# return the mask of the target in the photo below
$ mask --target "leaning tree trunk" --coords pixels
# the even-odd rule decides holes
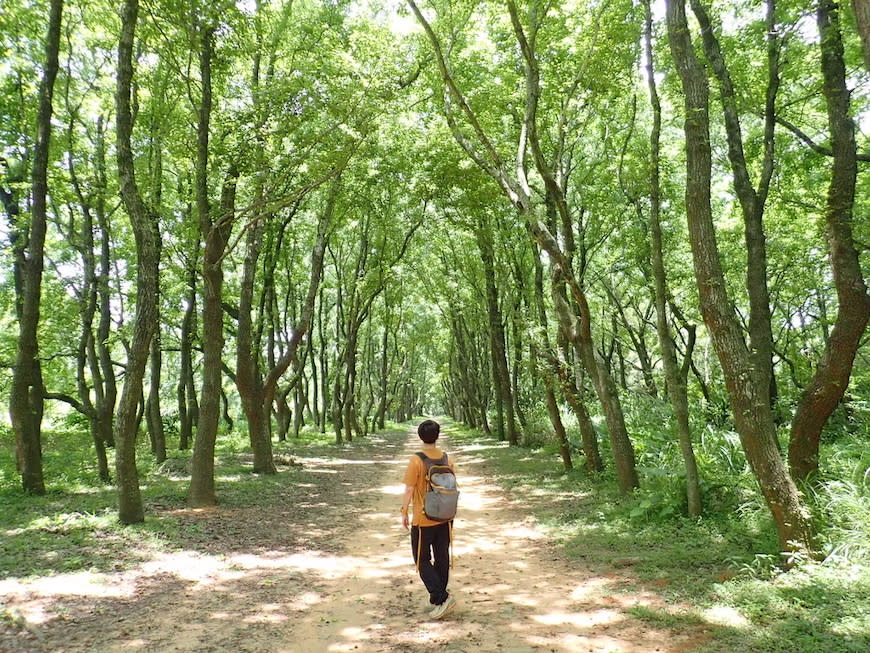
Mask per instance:
[[[263,386],[264,390],[263,403],[264,409],[272,405],[276,393],[279,380],[293,363],[297,361],[299,347],[311,328],[323,273],[325,251],[338,193],[340,180],[336,177],[325,208],[319,218],[315,240],[311,253],[309,285],[301,308],[299,317],[285,350],[280,359],[276,360],[264,380]],[[271,441],[266,440],[263,444],[269,447],[269,456],[271,460]]]
[[[540,260],[539,251],[536,247],[534,253],[535,277],[534,282],[535,304],[538,321],[543,341],[544,354],[547,364],[537,371],[540,376],[545,388],[545,398],[549,419],[556,435],[564,468],[569,471],[574,468],[567,433],[562,418],[555,391],[556,384],[552,370],[556,368],[556,357],[551,347],[548,328],[544,298],[543,265]],[[533,343],[534,358],[538,358],[537,346]]]
[[[561,292],[561,273],[558,269],[554,271],[552,290],[554,306],[558,314],[562,329],[573,346],[577,356],[590,376],[602,407],[608,427],[608,432],[620,491],[625,494],[640,486],[636,470],[634,450],[628,434],[616,385],[603,363],[599,360],[593,344],[587,318],[582,317],[588,314],[588,306],[584,305],[581,309],[581,317],[577,319]]]
[[[560,322],[564,325],[593,383],[607,422],[619,488],[622,493],[628,493],[639,486],[633,447],[626,428],[621,402],[616,385],[595,351],[589,307],[585,291],[574,273],[572,265],[557,241],[536,214],[536,208],[532,203],[528,180],[510,180],[502,173],[503,187],[512,194],[526,221],[526,227],[530,234],[554,261],[554,303],[562,296],[556,289],[557,284],[567,283],[577,314],[566,304],[556,306]],[[526,88],[525,124],[527,131],[528,144],[533,156],[536,169],[543,179],[549,202],[564,224],[571,222],[567,196],[544,152],[538,133],[537,118],[539,101],[541,94],[540,74],[535,45],[538,23],[533,24],[528,37],[523,29],[515,2],[510,0],[507,4],[516,38],[524,59],[524,69]]]
[[[130,219],[135,238],[137,255],[137,298],[134,331],[130,346],[125,379],[115,424],[116,476],[119,493],[119,520],[126,524],[143,522],[144,516],[136,464],[137,411],[142,398],[144,376],[151,340],[157,326],[158,256],[158,242],[157,217],[145,204],[136,182],[131,141],[133,122],[131,107],[131,92],[133,76],[133,50],[138,11],[138,0],[125,0],[121,12],[121,30],[119,42],[116,98],[117,130],[117,157],[121,196]]]
[[[660,190],[660,150],[661,108],[654,74],[652,38],[652,18],[649,0],[644,0],[646,14],[644,39],[647,62],[647,77],[653,114],[653,124],[650,136],[650,212],[651,254],[655,294],[656,326],[665,372],[668,393],[678,431],[680,448],[686,473],[687,510],[689,517],[699,517],[702,510],[699,472],[692,442],[687,391],[685,376],[681,374],[677,362],[676,350],[668,320],[667,303],[668,292],[663,252],[663,242],[660,217],[661,201]]]
[[[870,300],[852,233],[852,225],[857,173],[855,126],[849,114],[849,92],[847,87],[837,3],[824,0],[818,6],[817,19],[820,35],[824,87],[833,155],[833,164],[825,215],[831,266],[838,299],[839,311],[812,381],[804,390],[792,424],[789,451],[789,462],[793,479],[807,480],[818,470],[820,437],[825,423],[841,400],[848,385],[855,357],[870,316]]]
[[[718,251],[711,204],[711,185],[712,165],[709,128],[709,92],[706,75],[693,50],[685,13],[685,0],[667,0],[667,23],[672,54],[681,80],[684,95],[687,168],[686,209],[693,260],[702,313],[721,364],[735,424],[748,461],[772,514],[783,551],[812,551],[812,527],[809,516],[795,485],[789,476],[775,442],[773,414],[768,399],[768,387],[758,387],[752,368],[752,360],[727,291]]]
[[[774,153],[776,114],[776,99],[779,87],[779,49],[773,0],[767,2],[767,39],[768,73],[765,94],[763,153],[760,169],[760,178],[756,188],[750,179],[749,168],[745,159],[737,96],[717,38],[706,9],[700,0],[691,0],[691,6],[700,26],[704,51],[718,82],[735,192],[743,214],[746,249],[746,287],[749,300],[749,349],[752,362],[753,383],[760,389],[765,388],[768,393],[767,401],[773,406],[776,392],[775,376],[773,372],[773,343],[767,263],[766,238],[763,226],[763,216],[774,168]]]
[[[535,22],[531,39],[527,39],[520,21],[516,3],[510,0],[507,4],[517,41],[524,59],[526,98],[522,134],[519,139],[515,169],[508,167],[456,83],[438,37],[414,0],[406,1],[422,26],[432,46],[444,86],[445,106],[449,125],[456,141],[476,164],[482,168],[500,187],[524,219],[528,233],[551,257],[569,287],[580,312],[576,342],[589,373],[593,378],[609,427],[620,490],[624,493],[631,492],[638,484],[633,448],[626,430],[620,400],[612,380],[595,356],[586,296],[559,244],[536,214],[540,208],[534,200],[523,162],[527,151],[532,151],[535,167],[563,218],[570,217],[565,193],[544,153],[537,131],[537,112],[541,89],[540,78],[535,50],[535,32],[539,25]]]

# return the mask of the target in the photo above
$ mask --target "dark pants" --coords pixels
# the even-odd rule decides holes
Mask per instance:
[[[423,582],[430,595],[430,604],[439,605],[448,599],[447,587],[449,575],[450,558],[449,554],[450,538],[450,521],[434,526],[423,527],[411,526],[411,541],[413,556]]]

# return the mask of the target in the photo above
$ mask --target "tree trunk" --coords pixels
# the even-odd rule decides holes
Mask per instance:
[[[208,194],[209,129],[212,105],[211,71],[214,43],[214,27],[201,28],[200,55],[202,94],[199,110],[196,175],[196,201],[200,227],[204,240],[202,271],[203,282],[202,335],[203,354],[202,383],[199,422],[192,456],[191,481],[188,502],[192,507],[216,505],[214,474],[214,454],[220,414],[222,367],[222,355],[224,336],[222,298],[223,278],[222,263],[233,222],[235,189],[238,172],[232,164],[227,173],[223,189],[219,217],[213,218]]]
[[[767,393],[767,402],[773,406],[773,389],[775,385],[773,370],[773,341],[767,271],[766,238],[762,220],[774,167],[774,132],[776,116],[775,102],[779,86],[779,47],[772,0],[767,1],[768,84],[766,89],[764,145],[764,153],[761,165],[761,178],[756,189],[751,181],[744,153],[742,134],[737,106],[737,96],[707,12],[700,0],[691,0],[693,11],[700,24],[704,51],[718,80],[735,191],[741,207],[744,221],[744,237],[747,249],[746,272],[746,286],[750,304],[749,317],[750,356],[754,359],[751,371],[754,376],[753,382],[761,392]]]
[[[566,328],[594,385],[607,421],[619,486],[621,493],[629,493],[639,485],[635,464],[634,450],[626,429],[621,403],[615,383],[599,359],[595,350],[591,324],[591,315],[586,295],[573,270],[573,266],[543,222],[537,218],[527,182],[518,183],[502,174],[502,185],[515,196],[515,204],[520,208],[530,234],[554,261],[554,290],[558,284],[566,283],[579,315],[575,316],[566,303],[558,304],[562,296],[558,291],[553,293],[560,321]],[[525,62],[526,100],[525,126],[528,132],[528,143],[533,155],[536,169],[543,179],[549,201],[565,225],[570,221],[566,194],[553,169],[544,155],[537,129],[538,102],[541,94],[540,75],[535,49],[536,25],[532,28],[531,39],[525,35],[514,1],[509,1],[508,6],[516,38]]]
[[[832,174],[828,192],[825,215],[831,266],[838,299],[839,308],[835,323],[825,344],[825,350],[810,383],[804,390],[792,423],[789,451],[789,463],[793,478],[805,481],[818,471],[821,432],[831,414],[842,399],[847,388],[855,357],[870,316],[870,301],[852,231],[857,171],[855,127],[851,118],[839,18],[838,3],[822,0],[817,10],[825,94],[833,155]]]
[[[162,356],[160,335],[158,330],[154,335],[151,346],[150,361],[150,384],[149,393],[146,404],[146,421],[151,440],[152,452],[157,463],[161,463],[166,460],[166,443],[160,404],[160,395],[162,360]]]
[[[499,305],[499,300],[495,277],[492,235],[487,225],[479,225],[475,231],[476,239],[484,271],[492,364],[493,379],[497,402],[497,433],[500,440],[505,439],[504,427],[507,426],[507,441],[512,447],[519,444],[510,372],[507,360],[506,341],[503,317]]]
[[[329,408],[331,405],[331,398],[329,388],[329,365],[328,348],[326,344],[324,312],[324,294],[321,288],[319,293],[318,312],[318,338],[320,345],[317,356],[320,372],[320,409],[319,432],[325,435],[328,418]]]
[[[622,492],[626,494],[638,485],[633,449],[625,427],[621,404],[612,379],[597,359],[591,332],[591,320],[586,294],[574,274],[570,263],[558,243],[537,215],[540,208],[534,200],[523,162],[528,150],[532,153],[536,170],[543,180],[547,194],[557,208],[558,215],[566,222],[570,220],[566,194],[544,152],[537,131],[538,102],[541,94],[540,76],[535,51],[535,35],[539,23],[533,21],[531,38],[526,37],[514,2],[510,0],[507,5],[517,42],[524,60],[526,99],[522,130],[518,145],[515,172],[511,172],[456,84],[438,38],[431,26],[413,0],[406,0],[425,31],[432,45],[450,106],[454,105],[476,140],[473,145],[459,126],[456,115],[448,115],[448,122],[455,139],[466,152],[501,188],[524,220],[528,233],[550,256],[570,290],[580,314],[575,342],[592,377],[608,423],[616,463],[618,483]]]
[[[194,387],[193,352],[193,346],[196,335],[196,315],[197,301],[195,260],[199,257],[194,253],[188,263],[187,280],[187,295],[185,309],[181,324],[179,377],[177,389],[177,398],[179,417],[179,450],[188,450],[193,442],[193,431],[198,422],[199,410]],[[198,229],[192,245],[193,252],[198,252],[200,247]]]
[[[385,320],[382,337],[381,346],[380,369],[378,389],[378,405],[374,420],[375,429],[384,430],[388,404],[389,372],[389,343],[391,308],[385,298]]]
[[[129,524],[145,521],[136,465],[137,412],[142,397],[144,376],[151,340],[157,326],[156,299],[158,288],[158,242],[157,217],[145,204],[136,182],[131,141],[133,125],[131,106],[131,92],[133,77],[133,51],[139,0],[125,0],[121,14],[121,32],[119,41],[116,104],[117,124],[117,157],[121,196],[130,219],[135,238],[137,255],[137,298],[134,331],[129,350],[125,380],[118,408],[114,440],[116,448],[116,476],[119,493],[119,518],[122,523]]]
[[[663,251],[663,242],[660,217],[661,207],[660,184],[660,150],[661,108],[654,73],[652,38],[652,18],[649,0],[644,0],[645,12],[645,30],[644,35],[648,84],[653,112],[653,125],[650,135],[650,220],[652,269],[655,292],[656,324],[665,372],[667,388],[679,436],[680,448],[686,473],[687,514],[693,518],[700,516],[702,511],[699,473],[693,447],[689,415],[686,376],[680,373],[667,312],[667,300],[668,292]]]
[[[618,292],[608,281],[602,282],[606,292],[616,310],[612,317],[613,321],[613,333],[617,334],[619,324],[624,329],[632,344],[640,366],[647,394],[651,397],[658,397],[658,390],[653,372],[653,364],[647,348],[645,337],[645,320],[648,316],[640,315],[640,311],[635,307],[636,312],[641,318],[641,327],[635,329],[626,312],[626,307],[623,303],[623,299]],[[620,363],[621,384],[623,388],[627,390],[627,379],[624,371],[625,365],[624,357],[619,348],[619,340],[618,335],[613,338],[614,344],[618,352]]]
[[[599,399],[608,425],[608,434],[610,439],[619,488],[622,493],[628,493],[639,486],[635,463],[634,449],[628,436],[620,401],[614,381],[598,358],[587,327],[582,326],[583,317],[578,321],[565,300],[560,288],[559,270],[554,272],[552,297],[563,329],[574,347],[577,357],[583,361],[583,365],[590,377]],[[580,310],[588,315],[588,306]]]
[[[103,402],[103,386],[94,335],[94,321],[98,307],[99,285],[96,269],[94,223],[90,196],[86,196],[76,172],[75,157],[71,156],[67,158],[70,180],[78,198],[82,214],[82,220],[78,243],[73,245],[81,256],[83,283],[79,298],[80,335],[77,351],[76,380],[78,399],[83,415],[88,419],[89,429],[95,448],[99,478],[107,484],[111,481],[105,441],[103,439],[98,408]],[[68,133],[69,151],[74,152],[74,138],[75,122],[71,117]],[[102,202],[105,189],[99,182],[100,174],[98,173],[97,189],[98,201]],[[102,119],[97,119],[97,143],[102,139]],[[88,384],[88,374],[93,382]],[[96,147],[101,150],[101,143]]]
[[[276,473],[271,450],[271,429],[270,408],[265,402],[265,392],[259,358],[259,346],[254,337],[253,303],[256,272],[259,261],[265,224],[259,221],[248,228],[246,243],[246,250],[240,292],[239,315],[237,335],[236,385],[247,420],[249,439],[254,455],[254,473]]]
[[[708,118],[709,94],[705,72],[694,54],[685,13],[685,0],[667,0],[667,23],[672,54],[681,79],[685,102],[685,123],[687,168],[686,209],[693,260],[702,313],[721,363],[735,423],[747,458],[773,516],[783,551],[812,551],[812,528],[808,513],[775,445],[773,416],[769,402],[767,386],[759,387],[752,369],[753,362],[728,295],[719,257],[712,214],[710,191],[712,166]]]
[[[264,393],[263,404],[264,410],[269,410],[276,394],[278,382],[290,366],[297,362],[299,347],[311,328],[323,273],[325,252],[340,184],[340,171],[336,171],[333,184],[329,192],[327,203],[319,217],[315,239],[310,258],[311,265],[308,287],[300,309],[299,316],[281,358],[275,361],[264,380]],[[260,441],[261,446],[268,447],[268,457],[271,461],[271,440]],[[266,453],[262,456],[265,460]]]
[[[99,309],[99,318],[95,343],[97,352],[93,366],[93,377],[101,379],[102,393],[97,392],[97,402],[98,426],[104,446],[114,448],[114,419],[117,400],[117,386],[109,344],[112,325],[111,308],[112,297],[109,282],[111,271],[111,242],[108,212],[106,210],[104,193],[98,195],[96,213],[100,236],[100,253],[99,276],[97,281]],[[101,189],[107,188],[106,165],[102,116],[98,122],[97,172]]]
[[[348,326],[346,337],[346,343],[343,362],[343,375],[339,375],[341,379],[340,388],[337,384],[337,395],[339,391],[342,397],[341,404],[341,414],[340,421],[342,425],[344,442],[353,442],[355,432],[354,415],[356,366],[358,339],[358,334],[361,324],[357,324],[357,319],[353,319],[353,323]],[[352,304],[351,315],[354,315],[356,311]],[[357,297],[353,296],[355,302]]]
[[[12,378],[9,408],[12,427],[16,441],[16,453],[24,491],[36,494],[45,494],[45,487],[42,464],[41,433],[45,391],[39,355],[38,330],[40,318],[41,289],[47,222],[48,166],[54,84],[58,72],[63,0],[51,0],[46,45],[46,62],[39,89],[38,102],[37,128],[32,175],[32,203],[28,237],[15,248],[15,259],[21,274],[22,292],[18,300],[20,306],[18,347]]]
[[[551,372],[554,368],[556,357],[550,343],[544,298],[543,265],[540,259],[539,250],[535,248],[534,256],[535,274],[534,288],[536,312],[543,340],[543,346],[546,350],[544,357],[549,360],[547,366],[539,371],[545,390],[545,397],[549,419],[556,435],[564,468],[568,470],[573,469],[573,463],[567,433],[565,429],[555,392],[555,384]],[[587,455],[587,463],[591,457]],[[597,452],[597,441],[595,451]]]
[[[862,42],[865,68],[870,72],[870,3],[865,0],[852,0],[852,5],[855,13],[858,30]]]

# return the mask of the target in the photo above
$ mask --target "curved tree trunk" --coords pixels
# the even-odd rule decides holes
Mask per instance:
[[[544,357],[548,359],[549,364],[539,372],[545,387],[545,398],[549,419],[556,435],[564,468],[568,470],[573,469],[573,462],[567,434],[562,418],[555,392],[556,384],[550,370],[557,366],[554,362],[556,358],[552,351],[548,333],[546,312],[544,300],[543,267],[536,247],[534,254],[535,276],[534,286],[536,311],[545,349]],[[535,344],[533,344],[534,358],[537,353]]]
[[[620,492],[627,493],[639,486],[633,447],[627,432],[617,386],[595,352],[590,312],[586,295],[573,270],[572,264],[546,226],[537,216],[532,202],[527,180],[511,180],[502,172],[502,183],[506,190],[514,195],[515,204],[521,209],[529,232],[554,261],[554,300],[560,321],[566,329],[594,385],[607,422]],[[543,179],[549,199],[564,224],[568,224],[570,220],[566,195],[544,153],[538,135],[537,124],[538,102],[541,94],[540,75],[535,47],[537,24],[533,24],[530,35],[525,35],[515,3],[511,0],[508,4],[515,35],[525,62],[526,100],[525,125],[527,129],[528,144],[532,152],[536,169]],[[566,303],[558,304],[562,296],[555,286],[563,283],[567,284],[579,315],[575,316]]]
[[[753,380],[759,391],[768,393],[767,401],[773,408],[776,391],[775,377],[773,373],[773,339],[767,269],[766,238],[762,220],[774,167],[774,132],[776,121],[776,99],[779,87],[779,50],[773,0],[767,1],[767,36],[768,74],[765,98],[763,152],[761,175],[757,188],[752,184],[744,151],[737,96],[717,38],[706,8],[700,0],[691,0],[691,6],[700,26],[704,51],[718,82],[735,191],[742,210],[744,225],[744,238],[747,250],[746,267],[746,287],[749,300],[749,333]]]
[[[134,232],[137,255],[137,302],[133,337],[130,345],[125,380],[115,422],[116,474],[119,493],[119,520],[128,524],[144,521],[144,515],[136,465],[136,442],[139,406],[142,398],[144,376],[151,340],[157,325],[156,302],[158,287],[158,245],[157,216],[145,205],[136,182],[131,141],[133,126],[131,106],[131,93],[133,76],[133,50],[138,11],[138,0],[125,0],[121,12],[121,33],[119,43],[116,102],[117,124],[117,156],[121,196]]]
[[[839,311],[813,378],[802,394],[792,425],[788,459],[794,479],[807,480],[818,470],[820,437],[823,427],[845,393],[861,338],[870,318],[870,300],[852,233],[852,213],[854,208],[857,170],[855,128],[849,113],[849,100],[837,3],[823,0],[819,4],[817,13],[822,55],[822,68],[833,155],[833,165],[825,215],[832,273],[838,297]]]
[[[599,359],[587,327],[583,326],[584,318],[576,319],[560,290],[559,270],[554,273],[552,297],[564,332],[573,346],[577,357],[583,361],[583,365],[591,379],[602,407],[607,425],[619,488],[622,493],[628,493],[639,486],[633,446],[629,438],[616,386],[613,379]]]
[[[654,74],[652,38],[652,18],[649,0],[644,0],[646,14],[644,39],[647,61],[647,79],[653,112],[653,127],[650,134],[651,159],[650,164],[650,212],[651,254],[655,293],[656,325],[664,366],[668,393],[678,431],[680,447],[686,473],[687,512],[690,517],[700,516],[702,509],[701,500],[700,479],[692,441],[685,374],[681,374],[677,362],[676,350],[669,323],[667,308],[668,292],[663,252],[663,242],[660,217],[661,200],[660,193],[660,150],[661,108]]]
[[[98,473],[101,480],[106,483],[111,481],[105,440],[103,439],[98,408],[102,404],[104,395],[102,375],[99,367],[94,335],[94,322],[98,304],[99,286],[96,268],[94,229],[94,222],[90,198],[85,195],[78,177],[72,155],[68,162],[68,171],[82,211],[82,222],[79,234],[80,242],[75,246],[81,257],[83,276],[79,314],[81,330],[77,352],[76,376],[78,400],[89,423],[89,430],[95,447]],[[71,119],[68,133],[70,152],[74,149],[74,123]],[[101,202],[106,187],[100,185],[97,192]],[[101,120],[98,120],[98,139],[102,138]],[[88,373],[92,382],[88,385]]]
[[[516,3],[510,0],[507,4],[518,45],[523,55],[526,90],[525,114],[518,144],[516,165],[510,171],[453,78],[440,41],[426,18],[413,0],[406,1],[422,26],[432,45],[444,87],[448,123],[456,141],[476,164],[497,182],[524,220],[528,233],[551,257],[561,280],[567,283],[580,315],[573,333],[577,348],[594,383],[609,427],[620,490],[626,494],[638,486],[633,448],[626,429],[620,401],[615,384],[596,356],[586,295],[574,274],[570,262],[554,237],[536,213],[541,209],[534,200],[524,166],[524,158],[528,148],[533,154],[535,167],[543,180],[546,190],[564,222],[570,219],[566,195],[544,153],[537,131],[538,102],[541,94],[540,78],[535,49],[535,37],[539,21],[532,19],[531,36],[527,38],[520,20]],[[462,130],[456,119],[462,119],[475,140]]]

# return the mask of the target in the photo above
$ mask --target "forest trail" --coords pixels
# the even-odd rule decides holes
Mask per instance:
[[[1,581],[0,592],[28,625],[13,645],[8,636],[0,639],[0,652],[7,653],[145,653],[192,652],[309,653],[385,651],[635,653],[688,651],[706,640],[704,633],[675,633],[650,627],[630,614],[631,606],[661,607],[662,599],[645,591],[632,592],[633,583],[628,573],[598,573],[565,558],[540,532],[524,503],[508,498],[488,476],[485,461],[474,453],[487,445],[452,447],[448,436],[440,444],[455,456],[461,488],[461,511],[455,526],[455,562],[450,585],[459,605],[444,621],[428,621],[428,597],[413,567],[407,533],[400,524],[401,475],[419,442],[415,434],[379,434],[320,458],[298,458],[303,467],[293,475],[286,502],[257,510],[219,507],[205,511],[183,511],[200,526],[198,540],[127,571],[63,575],[31,581]]]

